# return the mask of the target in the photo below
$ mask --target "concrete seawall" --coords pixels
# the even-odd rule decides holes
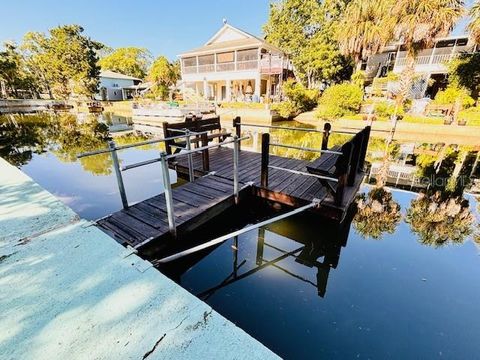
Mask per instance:
[[[88,222],[79,218],[74,212],[20,171],[0,158],[0,358],[5,359],[204,359],[210,358],[233,359],[263,359],[278,358],[271,351],[202,302],[159,272],[153,267]]]

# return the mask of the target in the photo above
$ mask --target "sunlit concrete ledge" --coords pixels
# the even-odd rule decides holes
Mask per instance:
[[[212,358],[230,359],[268,359],[277,357],[271,351],[152,267],[146,262],[86,221],[79,219],[75,213],[19,170],[0,158],[0,353],[2,359],[161,359],[167,358],[204,359]]]

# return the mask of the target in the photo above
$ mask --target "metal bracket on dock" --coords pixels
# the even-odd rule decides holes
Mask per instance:
[[[138,252],[138,250],[134,248],[129,245],[128,244],[124,251],[122,251],[121,256],[122,258],[126,258],[132,255],[133,254],[137,254]]]

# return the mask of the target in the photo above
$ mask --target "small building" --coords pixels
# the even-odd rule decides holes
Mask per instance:
[[[136,92],[138,91],[142,84],[142,80],[134,77],[115,72],[108,70],[100,72],[100,78],[99,93],[96,94],[95,99],[105,101],[115,101],[131,99]]]
[[[478,50],[475,43],[469,39],[468,35],[452,36],[435,39],[432,46],[426,49],[419,51],[415,59],[414,68],[417,75],[415,84],[412,90],[412,95],[416,98],[429,97],[433,99],[438,91],[445,88],[447,84],[448,62],[463,53],[471,53]],[[371,56],[362,63],[361,69],[366,72],[367,80],[371,81],[375,78],[384,77],[389,72],[400,74],[405,68],[407,64],[407,54],[403,43],[392,43],[385,47],[381,53]]]
[[[279,49],[269,44],[262,39],[230,25],[224,21],[223,27],[201,47],[187,51],[179,55],[181,64],[181,84],[183,92],[188,88],[192,89],[198,95],[206,99],[216,101],[250,101],[259,102],[267,98],[273,98],[280,94],[281,84],[292,69],[290,62],[284,53]]]

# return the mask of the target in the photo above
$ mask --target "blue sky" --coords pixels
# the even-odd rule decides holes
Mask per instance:
[[[269,8],[269,0],[182,0],[178,1],[164,0],[102,0],[98,1],[90,0],[63,1],[57,0],[9,0],[2,3],[1,8],[2,18],[0,22],[0,43],[7,40],[21,41],[24,34],[29,31],[46,31],[50,28],[63,24],[81,24],[89,36],[113,48],[128,46],[144,47],[150,50],[154,56],[165,55],[171,59],[175,59],[177,54],[201,45],[211,37],[222,25],[222,19],[226,18],[229,23],[256,35],[261,35],[262,31],[261,27],[267,20]],[[453,33],[462,35],[464,26],[463,21]],[[469,5],[473,0],[467,0]]]
[[[222,25],[222,19],[226,18],[229,23],[256,35],[262,34],[261,28],[268,18],[269,0],[197,0],[164,1],[130,0],[104,0],[98,1],[90,0],[64,1],[54,0],[9,0],[1,3],[0,44],[9,39],[19,42],[27,31],[45,31],[58,25],[75,23],[83,26],[89,36],[112,47],[135,46],[148,48],[154,56],[164,55],[172,59],[182,52],[204,44]]]

